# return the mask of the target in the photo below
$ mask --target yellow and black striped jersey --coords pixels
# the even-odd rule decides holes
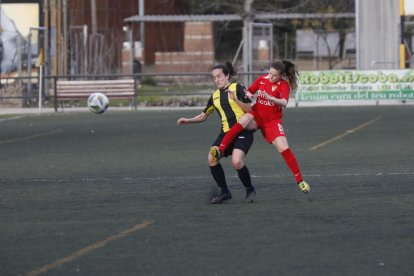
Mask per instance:
[[[216,110],[221,118],[222,126],[222,131],[227,132],[239,119],[245,112],[230,98],[228,94],[230,90],[235,91],[236,97],[241,101],[245,103],[249,103],[252,101],[246,96],[245,91],[246,89],[244,85],[239,83],[232,83],[224,89],[218,89],[214,91],[207,104],[203,112],[209,115]]]

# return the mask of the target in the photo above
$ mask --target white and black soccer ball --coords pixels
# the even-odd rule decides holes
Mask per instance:
[[[96,114],[100,114],[106,111],[109,105],[109,101],[106,95],[102,93],[96,92],[98,93],[93,93],[89,96],[87,101],[87,105],[90,111]]]

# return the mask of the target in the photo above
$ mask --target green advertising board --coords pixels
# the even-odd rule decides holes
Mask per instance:
[[[365,71],[351,70],[336,70],[332,71],[306,71],[300,72],[299,81],[300,83],[296,95],[296,101],[315,101],[338,100],[414,100],[414,70],[369,70]]]

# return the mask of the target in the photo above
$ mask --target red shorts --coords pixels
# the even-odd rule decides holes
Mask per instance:
[[[283,129],[282,120],[278,119],[277,119],[270,121],[262,121],[260,117],[254,111],[248,112],[253,115],[257,125],[257,128],[260,129],[264,138],[268,143],[272,143],[276,138],[281,136],[285,136],[284,130]]]

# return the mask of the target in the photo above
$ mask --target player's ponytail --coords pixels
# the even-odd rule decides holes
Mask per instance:
[[[213,70],[216,69],[222,69],[223,73],[225,76],[229,76],[229,80],[233,75],[234,77],[237,73],[234,67],[230,61],[227,61],[224,65],[222,64],[215,65],[213,68]]]
[[[291,89],[295,90],[297,87],[297,77],[298,75],[297,66],[291,62],[287,60],[282,60],[280,61],[276,61],[271,64],[271,68],[275,69],[276,70],[281,74],[287,77],[288,78]]]
[[[297,81],[298,74],[299,74],[297,70],[297,66],[291,62],[287,60],[282,60],[282,61],[285,66],[285,73],[287,76],[289,80],[290,85],[293,90],[296,90],[298,86]]]

